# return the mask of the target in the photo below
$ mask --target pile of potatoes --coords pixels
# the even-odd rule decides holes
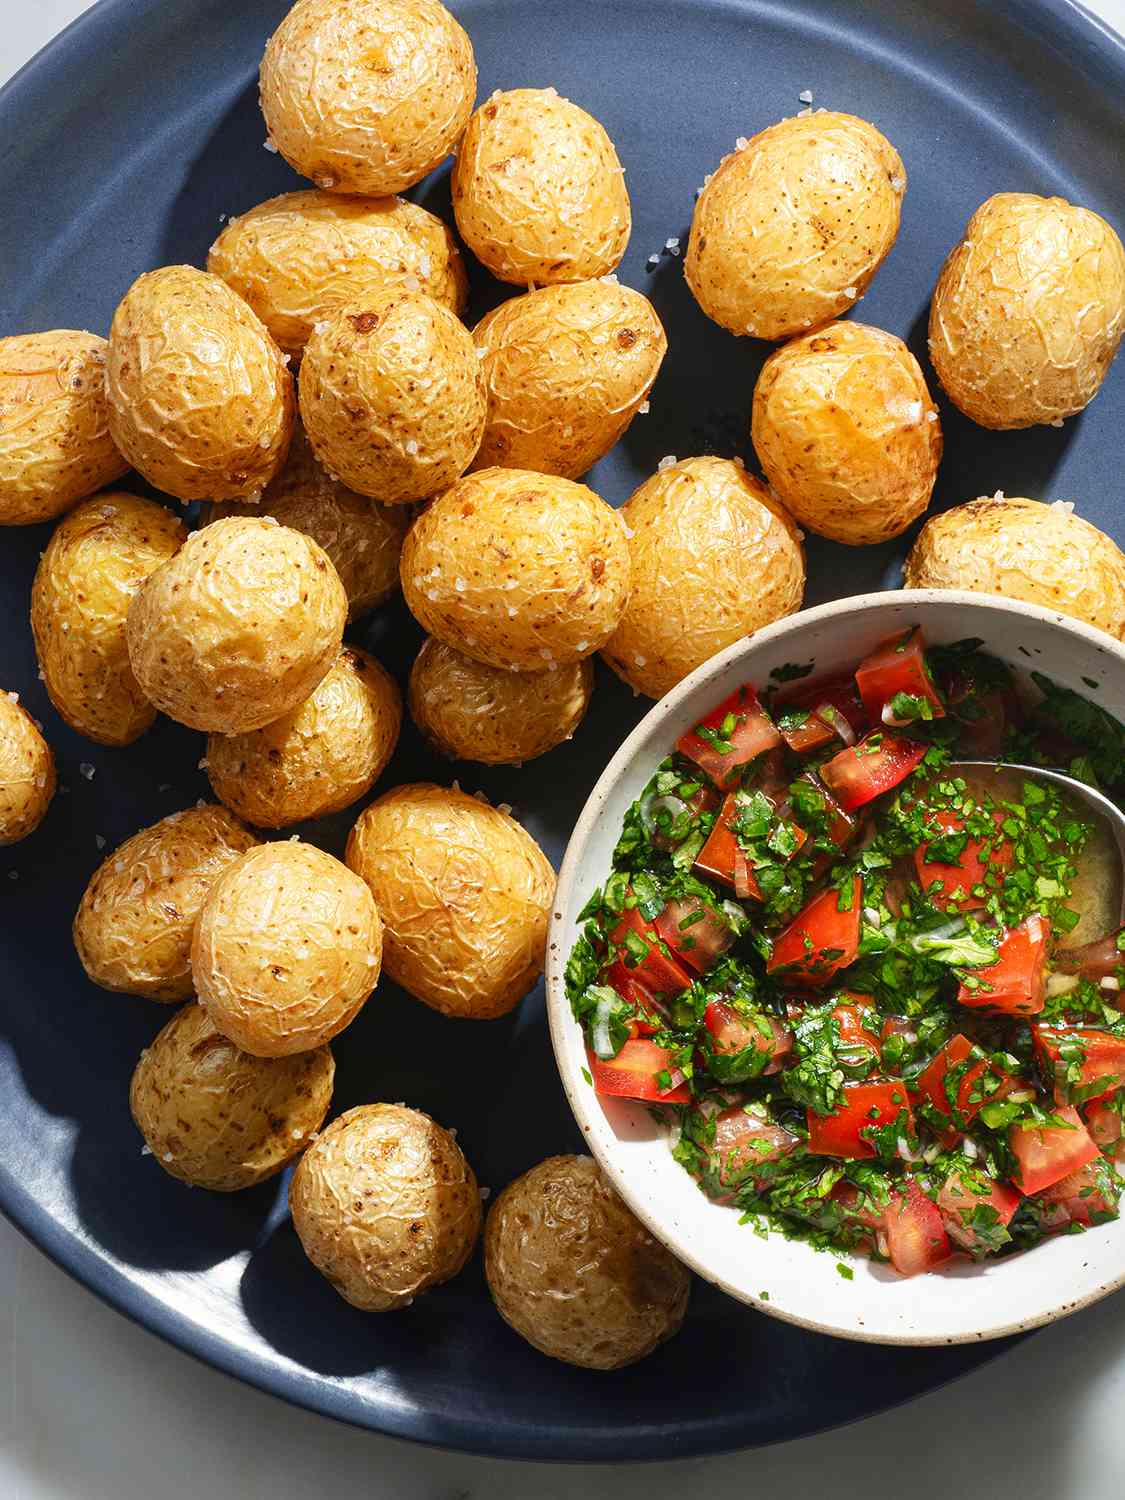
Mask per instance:
[[[762,478],[723,455],[671,456],[616,510],[582,480],[646,408],[669,344],[650,300],[616,279],[632,226],[623,167],[603,125],[551,88],[513,88],[478,103],[472,42],[439,0],[298,0],[267,44],[259,82],[269,141],[309,183],[230,219],[201,267],[158,267],[123,290],[107,336],[65,329],[0,338],[0,526],[55,522],[31,586],[31,626],[47,696],[64,724],[107,748],[131,745],[162,713],[197,732],[214,798],[135,832],[94,871],[73,922],[83,971],[101,989],[178,1007],[136,1064],[129,1102],[148,1151],[172,1177],[215,1192],[247,1189],[297,1161],[289,1192],[294,1227],[312,1264],[358,1309],[393,1310],[462,1271],[482,1234],[481,1189],[453,1133],[406,1104],[366,1103],[331,1121],[335,1042],[376,993],[381,972],[431,1009],[456,1020],[494,1020],[520,1004],[541,974],[556,877],[543,851],[508,811],[443,784],[388,784],[405,706],[425,740],[449,758],[514,767],[565,744],[587,714],[598,656],[635,691],[658,699],[715,653],[803,605],[806,531],[857,547],[898,538],[928,510],[942,454],[941,420],[919,360],[896,335],[848,317],[896,242],[908,179],[898,152],[872,124],[849,114],[807,110],[737,144],[699,193],[684,268],[700,310],[732,334],[776,341],[753,392],[749,424]],[[931,369],[954,405],[989,428],[1062,421],[1094,397],[1125,329],[1125,253],[1104,219],[1059,200],[1006,192],[981,205],[939,277],[929,324]],[[500,1192],[483,1227],[485,1275],[499,1312],[547,1355],[604,1370],[644,1357],[681,1325],[689,1276],[639,1224],[588,1158],[552,1157]],[[908,587],[961,586],[1048,603],[1125,639],[1125,556],[1067,507],[999,496],[936,515],[918,534],[905,569]],[[0,844],[29,837],[48,812],[57,779],[50,745],[14,694],[0,692]],[[468,328],[466,266],[451,226],[400,195],[451,155],[455,226],[469,252],[514,294]],[[399,589],[426,636],[405,685],[345,634]],[[299,836],[265,836],[363,804],[340,860]]]

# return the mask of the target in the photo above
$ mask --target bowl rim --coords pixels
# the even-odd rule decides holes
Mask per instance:
[[[677,711],[681,702],[701,686],[724,675],[732,664],[764,645],[779,641],[800,625],[876,612],[910,603],[981,607],[1000,616],[1031,619],[1070,634],[1099,654],[1108,655],[1125,668],[1125,645],[1104,631],[1054,609],[1001,596],[960,589],[899,589],[854,595],[801,610],[756,631],[709,658],[652,705],[615,752],[594,785],[573,828],[558,875],[557,889],[548,926],[545,971],[546,1008],[553,1052],[565,1095],[588,1148],[625,1203],[655,1238],[702,1279],[754,1310],[812,1332],[861,1343],[916,1347],[968,1344],[1014,1335],[1039,1328],[1090,1305],[1125,1285],[1125,1259],[1119,1274],[1072,1300],[1019,1320],[952,1334],[875,1333],[816,1320],[745,1293],[707,1265],[689,1242],[669,1242],[665,1230],[633,1188],[620,1153],[605,1148],[593,1124],[597,1095],[588,1087],[582,1087],[564,1063],[566,1038],[576,1024],[565,994],[564,973],[569,950],[563,940],[570,893],[581,872],[588,840],[607,798],[654,730]]]

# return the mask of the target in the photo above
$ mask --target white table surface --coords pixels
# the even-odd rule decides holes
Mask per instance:
[[[714,1500],[777,1492],[798,1497],[824,1493],[834,1500],[906,1495],[912,1500],[946,1500],[950,1495],[1006,1500],[1108,1500],[1125,1476],[1125,1292],[1065,1321],[958,1383],[899,1410],[840,1431],[741,1456],[625,1468],[546,1467],[471,1458],[422,1449],[343,1427],[275,1401],[197,1363],[128,1322],[62,1274],[0,1218],[0,1497],[4,1500],[197,1500],[202,1493],[233,1500],[289,1500],[326,1492],[414,1500],[548,1500],[579,1495],[662,1500],[690,1491]],[[0,0],[0,84],[62,27],[89,6],[91,0]],[[1125,0],[1093,0],[1090,8],[1125,31]]]

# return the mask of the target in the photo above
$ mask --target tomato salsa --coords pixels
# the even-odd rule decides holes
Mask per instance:
[[[1075,801],[1008,765],[1055,766],[1125,802],[1125,729],[1095,704],[1033,672],[1029,689],[975,640],[929,648],[916,628],[881,643],[850,673],[815,679],[812,664],[779,669],[768,684],[745,684],[683,735],[625,817],[609,877],[582,911],[583,930],[567,963],[567,994],[587,1041],[589,1082],[600,1094],[647,1102],[670,1127],[673,1155],[707,1193],[758,1227],[799,1235],[819,1248],[863,1252],[907,1276],[939,1267],[955,1254],[993,1257],[1118,1217],[1125,1108],[1125,935],[1116,896],[1097,915],[1089,874],[1101,832]],[[995,762],[980,772],[957,764],[967,759]]]

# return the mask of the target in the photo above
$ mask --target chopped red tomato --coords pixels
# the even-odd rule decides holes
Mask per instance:
[[[936,718],[944,716],[945,710],[941,696],[933,682],[925,658],[925,646],[920,628],[915,627],[883,642],[861,662],[855,673],[856,684],[864,707],[871,720],[878,723],[889,705],[891,713],[886,722],[899,723],[922,717],[921,713],[894,715],[891,700],[898,694],[921,700],[930,707],[928,717]]]
[[[1112,1096],[1125,1082],[1125,1039],[1099,1029],[1031,1023],[1034,1043],[1045,1076],[1053,1084],[1055,1101],[1059,1103],[1082,1103]]]
[[[955,1170],[947,1177],[937,1196],[937,1205],[949,1237],[964,1249],[992,1250],[1011,1239],[1006,1230],[1021,1201],[1020,1194],[1007,1184],[993,1179],[983,1172],[962,1173]]]
[[[1043,1009],[1045,998],[1047,952],[1051,925],[1036,913],[1014,928],[1005,930],[1000,938],[997,960],[991,965],[973,970],[970,978],[961,983],[957,998],[962,1005],[972,1008],[984,1008],[1009,1014],[1026,1015],[1037,1013]]]
[[[1074,1107],[1068,1105],[1056,1108],[1053,1114],[1066,1123],[1056,1126],[1011,1126],[1009,1132],[1009,1145],[1019,1165],[1014,1182],[1025,1196],[1042,1192],[1099,1156],[1099,1151]]]
[[[1003,1098],[1015,1085],[1016,1081],[1011,1076],[996,1069],[988,1058],[963,1035],[959,1033],[951,1037],[917,1079],[917,1092],[942,1114],[954,1119],[954,1109],[959,1123],[969,1124],[983,1105],[991,1100]]]
[[[793,1046],[793,1035],[780,1019],[762,1014],[754,1020],[744,1018],[731,1006],[720,1000],[713,1000],[707,1004],[704,1017],[714,1052],[726,1054],[736,1054],[752,1046],[758,1051],[768,1053],[771,1061],[762,1069],[763,1074],[775,1073],[781,1069]]]
[[[926,841],[915,850],[914,859],[919,883],[935,905],[944,909],[953,906],[962,911],[985,906],[988,894],[975,895],[974,890],[982,888],[985,877],[990,872],[1002,879],[1012,865],[1013,845],[998,834],[995,840],[969,838],[963,850],[953,863],[927,859],[934,840]],[[944,809],[932,815],[927,822],[941,829],[937,837],[964,833],[964,821],[955,811]],[[998,825],[1003,815],[996,811],[994,818]]]
[[[618,962],[654,996],[678,995],[691,985],[692,977],[675,956],[670,953],[653,925],[645,921],[636,908],[629,908],[609,936],[616,953]]]
[[[899,1081],[847,1084],[843,1088],[844,1100],[835,1114],[824,1116],[808,1109],[809,1149],[813,1154],[850,1159],[868,1158],[877,1155],[876,1150],[864,1133],[895,1123],[903,1113],[902,1134],[913,1133],[913,1122],[905,1085]]]
[[[667,1103],[681,1103],[690,1101],[690,1089],[673,1061],[673,1052],[646,1039],[628,1039],[614,1058],[607,1060],[599,1059],[591,1050],[588,1054],[595,1090],[601,1094],[640,1100],[656,1100]],[[667,1074],[671,1086],[662,1089],[658,1080],[662,1074]]]
[[[654,922],[655,930],[681,961],[699,973],[705,973],[732,944],[737,934],[728,921],[697,898],[670,901]]]
[[[758,1169],[789,1154],[798,1143],[798,1138],[786,1129],[750,1113],[740,1106],[734,1106],[715,1116],[715,1133],[710,1155],[722,1187],[736,1186],[745,1179],[756,1177]]]
[[[1045,1232],[1063,1230],[1073,1224],[1088,1226],[1118,1217],[1117,1186],[1112,1176],[1112,1169],[1100,1161],[1091,1161],[1037,1194],[1037,1202],[1042,1205],[1039,1221]]]
[[[820,768],[820,775],[844,811],[851,811],[866,804],[901,783],[921,762],[926,752],[926,746],[883,730],[876,730],[854,746],[840,752]]]
[[[784,970],[787,979],[812,986],[824,984],[839,970],[852,963],[858,953],[861,914],[862,884],[860,877],[855,877],[850,888],[850,903],[846,910],[840,907],[845,894],[831,887],[817,895],[775,939],[767,968],[770,973]]]
[[[932,1269],[949,1258],[952,1252],[940,1211],[913,1178],[908,1178],[904,1192],[893,1193],[885,1212],[883,1227],[892,1267],[904,1276],[912,1276]]]
[[[741,899],[763,899],[753,868],[735,834],[734,827],[739,817],[742,805],[738,793],[729,793],[724,802],[715,823],[694,864],[696,873],[714,878],[732,887]],[[790,859],[796,856],[808,837],[806,831],[795,823],[790,823],[796,844],[785,858]]]
[[[847,1218],[861,1224],[866,1228],[881,1232],[883,1228],[885,1209],[876,1203],[872,1195],[863,1192],[853,1184],[843,1180],[832,1188],[828,1196],[831,1201],[840,1206]]]
[[[632,1006],[650,1012],[660,1009],[659,1003],[652,994],[625,966],[621,961],[616,961],[605,971],[605,981],[615,989],[618,994]]]
[[[1083,1112],[1088,1130],[1092,1138],[1102,1151],[1110,1151],[1119,1146],[1122,1139],[1123,1128],[1122,1115],[1117,1104],[1104,1098],[1092,1101],[1084,1107]]]
[[[835,1005],[832,1013],[838,1027],[840,1039],[840,1060],[842,1064],[856,1070],[866,1065],[868,1069],[881,1059],[880,1018],[874,1008],[871,997],[846,993],[843,1003]]]
[[[869,727],[868,717],[858,696],[854,676],[824,679],[808,684],[787,695],[774,706],[778,729],[789,748],[798,754],[806,755],[838,739],[851,744]]]
[[[700,766],[721,789],[729,786],[742,768],[764,752],[781,743],[778,731],[760,704],[755,689],[749,684],[735,692],[677,741],[677,749]]]
[[[1116,933],[1077,948],[1060,950],[1057,959],[1057,967],[1064,972],[1078,975],[1096,983],[1105,978],[1115,978],[1125,973],[1125,927]],[[1106,994],[1110,1003],[1116,1003],[1112,991],[1107,989]]]

